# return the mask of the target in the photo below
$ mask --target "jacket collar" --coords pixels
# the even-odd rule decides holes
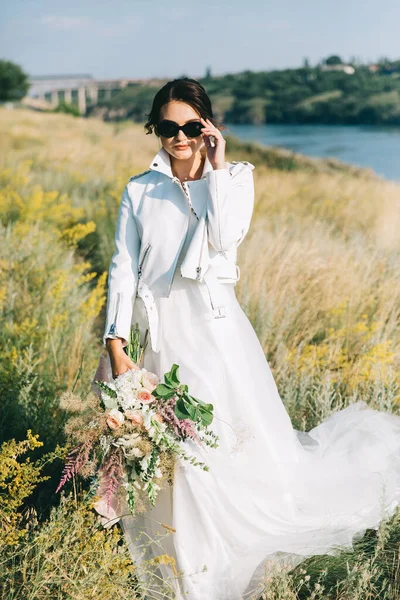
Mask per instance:
[[[149,166],[149,170],[157,171],[162,173],[173,179],[174,177],[171,167],[170,154],[162,147],[152,160]],[[206,154],[204,166],[201,178],[205,178],[206,172],[213,170],[213,168]]]

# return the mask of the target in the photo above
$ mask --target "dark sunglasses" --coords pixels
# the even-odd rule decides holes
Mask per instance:
[[[178,134],[179,130],[182,130],[186,136],[192,138],[197,137],[201,135],[201,130],[205,126],[199,121],[195,121],[189,122],[181,126],[179,126],[176,122],[168,120],[162,120],[156,127],[157,133],[163,137],[168,138],[174,137]]]

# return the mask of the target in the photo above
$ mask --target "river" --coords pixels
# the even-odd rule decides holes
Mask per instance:
[[[231,134],[243,140],[256,142],[269,146],[280,146],[298,152],[311,157],[318,157],[322,158],[333,157],[354,165],[371,168],[379,175],[387,179],[400,182],[400,127],[391,127],[360,125],[312,125],[304,124],[283,125],[279,124],[255,125],[227,124],[229,131],[224,130],[224,135]]]

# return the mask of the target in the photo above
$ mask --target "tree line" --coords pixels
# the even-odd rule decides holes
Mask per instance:
[[[344,64],[339,56],[332,55],[316,66],[311,66],[307,60],[298,68],[256,72],[250,70],[213,77],[209,69],[200,80],[212,99],[215,116],[226,123],[262,124],[269,123],[373,124],[400,125],[400,60],[395,61],[383,60],[376,65]],[[146,121],[158,82],[130,84],[111,98],[88,107],[87,114],[100,116],[106,120],[114,121],[128,119],[139,122]],[[0,61],[0,101],[20,99],[29,91],[29,78],[19,66],[7,61]]]

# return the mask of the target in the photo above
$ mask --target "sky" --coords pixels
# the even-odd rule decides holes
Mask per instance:
[[[344,61],[354,57],[363,62],[372,62],[382,57],[400,59],[400,0],[236,0],[191,2],[187,0],[51,0],[0,0],[0,58],[18,63],[30,76],[88,74],[98,79],[203,76],[209,66],[213,75],[252,70],[256,71],[299,67],[307,57],[312,65],[332,54],[339,54]]]

